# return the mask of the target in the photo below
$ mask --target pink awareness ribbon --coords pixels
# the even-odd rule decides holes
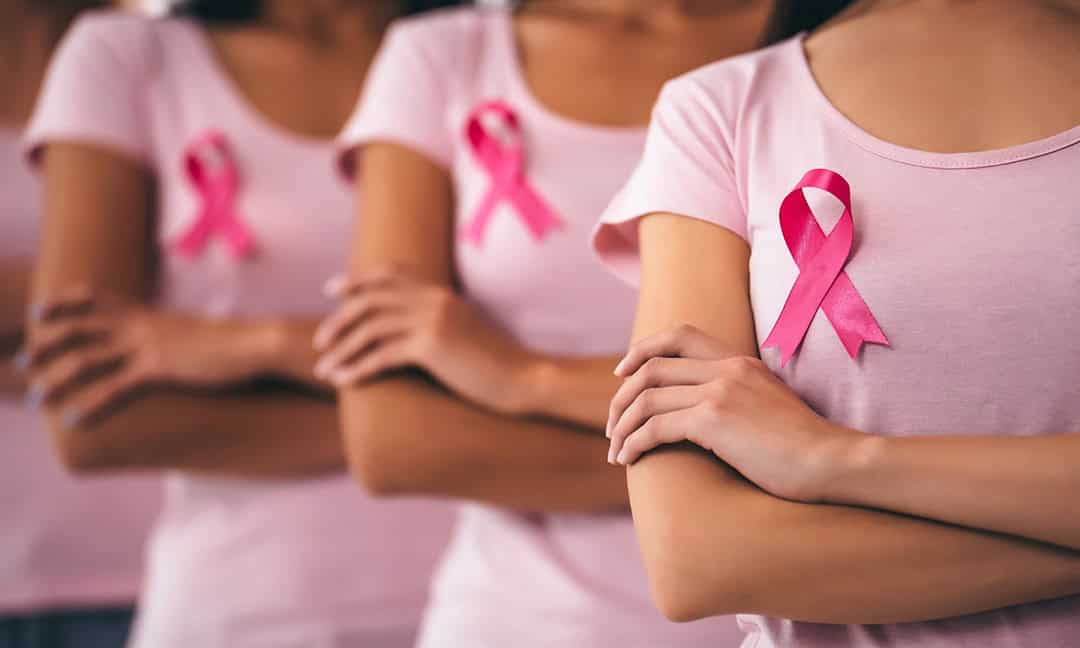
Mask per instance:
[[[230,148],[224,135],[217,131],[208,131],[190,142],[184,151],[184,166],[187,177],[200,195],[201,203],[195,221],[172,245],[173,250],[179,255],[189,258],[197,257],[215,235],[221,236],[227,249],[236,260],[251,254],[254,248],[252,235],[236,211],[236,201],[239,185],[239,172]]]
[[[501,101],[491,101],[480,105],[471,113],[466,126],[466,136],[475,158],[491,179],[491,185],[464,231],[464,237],[478,246],[482,245],[484,236],[498,204],[504,200],[512,205],[534,238],[539,242],[552,230],[559,228],[562,224],[555,212],[527,182],[524,173],[525,163],[519,119],[511,108]],[[483,117],[487,114],[495,114],[507,132],[506,142],[491,134],[484,126]]]
[[[788,248],[800,271],[777,320],[761,348],[778,347],[781,352],[781,366],[786,365],[802,341],[818,309],[824,312],[850,356],[855,358],[864,341],[888,346],[889,342],[864,301],[843,269],[851,252],[854,231],[850,185],[841,175],[826,169],[815,169],[808,172],[782,202],[779,214],[780,226]],[[844,208],[840,219],[830,234],[826,236],[806,200],[803,188],[812,187],[826,191],[842,202]]]

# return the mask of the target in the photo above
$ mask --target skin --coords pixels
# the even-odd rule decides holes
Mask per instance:
[[[50,6],[46,3],[17,0],[0,0],[0,78],[8,90],[0,99],[0,127],[19,131],[28,120],[48,63],[49,56],[59,36],[80,6],[73,2],[61,7]],[[20,396],[25,388],[25,378],[17,365],[14,356],[23,339],[26,307],[28,302],[32,259],[8,257],[0,260],[0,394]],[[92,0],[83,4],[87,7],[103,4]]]
[[[155,176],[135,161],[94,146],[58,141],[48,144],[44,159],[46,202],[41,258],[35,271],[27,359],[31,366],[30,400],[43,408],[60,455],[70,468],[80,471],[171,468],[252,477],[285,477],[339,470],[344,464],[330,387],[311,376],[316,356],[308,347],[316,322],[279,317],[214,321],[153,306],[147,299],[154,281],[154,248],[150,243]],[[285,130],[312,138],[328,138],[337,132],[354,105],[363,80],[360,74],[373,56],[388,18],[385,3],[267,1],[262,19],[248,25],[208,31],[218,61],[239,91],[260,114]],[[303,85],[303,94],[283,90]]]
[[[680,621],[736,611],[827,623],[883,623],[936,619],[1080,593],[1080,528],[1072,504],[1080,494],[1080,441],[1075,433],[1022,439],[985,436],[887,439],[835,425],[815,414],[756,358],[756,342],[749,300],[748,245],[719,226],[676,215],[652,213],[640,222],[642,285],[635,343],[617,371],[627,379],[612,402],[608,430],[612,440],[609,458],[626,464],[635,523],[657,601],[667,615]],[[805,45],[818,83],[841,110],[869,131],[905,146],[945,152],[999,148],[1046,137],[1080,123],[1079,3],[866,2],[812,36]],[[1050,105],[1038,98],[1052,94],[1059,99]]]
[[[348,279],[333,288],[343,299],[341,310],[324,325],[315,341],[325,356],[319,372],[338,384],[350,465],[359,480],[375,493],[444,494],[498,505],[543,511],[620,509],[626,506],[625,479],[602,462],[605,443],[599,434],[618,381],[611,373],[616,357],[563,359],[524,348],[463,300],[453,269],[453,192],[449,171],[418,153],[394,144],[377,142],[365,148],[359,160],[363,209]],[[551,110],[575,120],[606,126],[643,126],[663,81],[707,62],[755,47],[772,5],[767,2],[685,2],[645,0],[540,0],[528,3],[513,19],[523,73],[534,95]],[[565,69],[582,71],[568,78]]]

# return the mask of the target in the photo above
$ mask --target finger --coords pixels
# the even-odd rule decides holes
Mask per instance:
[[[79,394],[70,405],[63,410],[63,421],[66,426],[72,427],[90,424],[99,420],[114,408],[126,400],[134,396],[141,390],[149,386],[147,376],[143,371],[130,366],[95,383]]]
[[[76,389],[121,368],[126,355],[121,349],[110,346],[103,347],[87,347],[71,352],[49,365],[47,369],[38,374],[28,388],[26,398],[28,406],[36,407],[44,403],[55,402]]]
[[[362,320],[380,311],[405,309],[410,303],[407,296],[398,291],[388,289],[367,291],[351,296],[332,314],[319,325],[313,339],[313,344],[316,350],[325,351],[338,339],[353,328],[360,324]]]
[[[332,374],[331,381],[336,387],[341,388],[355,385],[371,379],[385,372],[413,366],[415,359],[407,340],[401,339],[380,346],[364,356],[357,362]]]
[[[53,322],[48,322],[38,325],[31,334],[25,349],[26,355],[25,364],[30,369],[39,369],[64,351],[107,337],[110,330],[109,322],[105,318],[89,315]]]
[[[681,357],[705,359],[720,359],[734,355],[721,349],[717,341],[699,329],[688,325],[683,325],[643,339],[632,345],[628,352],[614,369],[617,376],[629,376],[650,358],[657,357]]]
[[[698,422],[698,408],[689,408],[663,414],[651,418],[628,437],[616,455],[616,463],[623,465],[631,465],[639,459],[641,455],[662,445],[688,441],[694,442],[695,426]]]
[[[651,388],[701,384],[714,379],[716,370],[715,361],[678,358],[656,357],[648,360],[623,382],[613,397],[609,407],[608,423],[606,431],[609,435],[611,430],[620,419],[626,408],[630,406],[642,391]]]
[[[28,306],[28,316],[31,322],[40,322],[72,314],[87,312],[93,309],[95,302],[99,300],[100,296],[88,286],[77,286],[59,291],[52,295],[35,301]]]
[[[337,275],[333,277],[324,284],[324,293],[334,298],[343,298],[360,291],[376,287],[386,287],[407,281],[408,277],[393,267],[385,267],[362,272],[353,276],[343,275]]]
[[[629,436],[646,423],[651,418],[671,412],[690,408],[701,402],[705,397],[703,385],[686,385],[671,387],[651,388],[643,390],[624,412],[619,420],[611,429],[609,436],[611,440],[608,461],[613,461]]]
[[[412,327],[412,319],[400,314],[386,314],[388,315],[369,317],[336,342],[315,366],[315,375],[325,379],[331,374],[340,370],[358,359],[362,353],[392,339],[406,335]]]

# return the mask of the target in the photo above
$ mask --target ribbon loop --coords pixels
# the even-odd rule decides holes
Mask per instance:
[[[824,312],[850,357],[855,358],[863,343],[889,344],[888,340],[844,270],[853,246],[854,232],[850,185],[841,175],[826,169],[815,169],[807,172],[796,186],[782,201],[779,214],[780,225],[787,246],[800,271],[777,320],[761,348],[779,347],[781,354],[781,366],[785,366],[800,345],[818,309]],[[823,190],[838,199],[843,205],[842,216],[827,237],[809,206],[803,190],[808,187]]]
[[[226,248],[234,258],[239,259],[250,255],[254,249],[254,242],[250,232],[236,210],[236,201],[239,185],[239,171],[225,136],[217,131],[209,131],[192,140],[184,151],[184,169],[188,179],[200,196],[200,206],[193,223],[171,246],[178,255],[188,258],[194,258],[201,254],[212,238],[216,235],[221,237]]]
[[[519,118],[508,105],[500,101],[492,101],[479,105],[469,116],[466,126],[466,136],[474,157],[490,178],[491,184],[463,232],[464,238],[479,246],[483,243],[484,236],[499,203],[506,201],[513,207],[534,239],[541,240],[551,231],[559,228],[562,224],[555,212],[527,182],[525,176],[525,160]],[[485,128],[484,119],[488,114],[497,118],[504,131],[501,138]]]

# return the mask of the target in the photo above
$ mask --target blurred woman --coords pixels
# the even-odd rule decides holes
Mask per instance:
[[[6,0],[0,3],[0,77],[6,90],[0,100],[0,360],[0,566],[0,648],[74,647],[119,648],[126,640],[142,570],[143,544],[160,500],[158,481],[145,478],[76,479],[66,474],[50,452],[48,437],[35,414],[21,403],[25,390],[24,377],[11,359],[23,336],[31,263],[36,251],[42,188],[22,162],[19,136],[29,115],[53,47],[78,12],[105,2]]]
[[[149,575],[133,642],[139,648],[411,646],[430,575],[444,544],[452,512],[431,502],[377,503],[357,492],[342,473],[343,453],[330,387],[313,377],[310,342],[315,320],[328,306],[318,293],[323,280],[344,263],[353,199],[332,171],[332,140],[354,104],[368,64],[390,19],[426,7],[414,2],[264,0],[187,2],[165,20],[105,12],[80,20],[59,51],[28,133],[31,158],[44,175],[47,198],[43,250],[35,280],[30,362],[33,368],[32,397],[41,402],[64,461],[76,471],[171,469],[166,504],[151,545]]]
[[[325,352],[319,371],[340,386],[350,465],[358,478],[377,495],[428,494],[470,500],[439,576],[420,642],[424,648],[717,646],[738,634],[732,618],[685,626],[671,625],[652,608],[631,525],[623,473],[604,464],[603,423],[617,381],[610,371],[629,334],[635,296],[595,265],[585,244],[594,220],[641,154],[649,111],[664,80],[710,61],[750,49],[759,43],[771,1],[536,0],[519,4],[517,11],[463,9],[404,21],[392,29],[343,141],[356,165],[364,218],[353,246],[350,279],[330,286],[344,301],[316,339]]]
[[[607,213],[595,243],[614,268],[642,285],[635,344],[616,370],[627,379],[610,406],[610,458],[628,469],[634,519],[657,601],[668,616],[682,620],[740,612],[748,647],[1061,647],[1077,645],[1080,630],[1080,406],[1076,381],[1080,374],[1080,184],[1080,1],[994,0],[967,2],[865,0],[832,3],[833,20],[807,35],[828,13],[800,14],[810,3],[790,1],[784,15],[803,24],[777,25],[778,34],[794,36],[767,50],[706,67],[668,84],[656,109],[642,163]]]

